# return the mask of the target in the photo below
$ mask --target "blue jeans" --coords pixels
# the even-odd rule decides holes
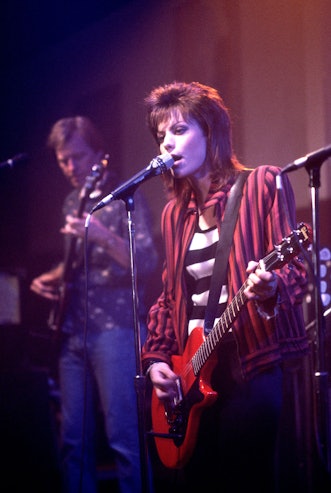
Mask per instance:
[[[141,493],[141,485],[137,399],[134,380],[137,372],[133,329],[123,328],[88,333],[85,353],[82,334],[65,336],[62,346],[59,362],[59,380],[62,411],[61,458],[63,475],[64,491],[69,493],[97,493],[95,436],[96,412],[96,399],[98,397],[103,415],[108,444],[114,455],[118,477],[119,491],[123,493]],[[84,451],[84,458],[82,466],[82,451]],[[84,426],[84,441],[82,439]]]

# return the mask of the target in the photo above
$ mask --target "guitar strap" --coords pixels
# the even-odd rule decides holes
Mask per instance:
[[[211,280],[209,296],[205,314],[204,327],[204,331],[206,336],[213,328],[215,317],[220,295],[221,289],[224,283],[228,265],[228,259],[233,237],[234,230],[241,201],[241,198],[244,184],[251,170],[248,169],[241,172],[237,178],[230,191],[223,218],[221,231],[216,250],[215,261]]]

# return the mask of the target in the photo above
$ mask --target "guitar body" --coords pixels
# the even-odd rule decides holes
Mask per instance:
[[[203,410],[214,403],[217,398],[217,393],[212,390],[209,383],[216,362],[214,358],[210,358],[199,374],[195,375],[190,360],[204,340],[203,328],[197,327],[191,332],[182,356],[172,356],[173,371],[181,377],[181,387],[183,399],[173,412],[166,408],[156,395],[154,388],[152,394],[152,423],[156,446],[160,459],[167,468],[181,468],[187,463],[192,454],[197,439],[200,417]]]

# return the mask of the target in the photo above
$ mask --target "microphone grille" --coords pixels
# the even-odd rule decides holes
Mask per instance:
[[[174,164],[174,160],[170,153],[163,153],[155,158],[156,163],[160,173],[162,174],[171,168]]]

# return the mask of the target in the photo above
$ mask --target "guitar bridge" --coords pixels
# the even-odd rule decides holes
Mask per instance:
[[[180,378],[176,379],[177,392],[175,396],[171,402],[170,401],[165,404],[165,414],[167,421],[169,425],[169,433],[172,437],[176,445],[180,446],[183,441],[186,427],[187,420],[185,417],[183,406],[184,403],[183,398],[183,393]]]

